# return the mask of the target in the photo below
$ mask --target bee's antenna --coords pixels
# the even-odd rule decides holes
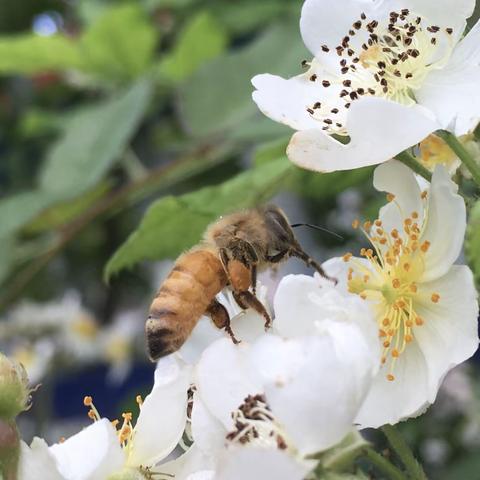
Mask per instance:
[[[332,231],[322,227],[315,225],[307,223],[296,223],[298,224],[294,224],[290,225],[291,228],[295,228],[301,226],[305,226],[318,230],[328,233],[342,240],[344,239],[344,237]]]

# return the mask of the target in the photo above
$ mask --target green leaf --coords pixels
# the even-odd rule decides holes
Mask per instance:
[[[24,34],[22,35],[4,37],[0,38],[0,72],[5,73],[28,74],[48,70],[55,70],[75,68],[81,68],[82,64],[82,57],[74,41],[59,35],[48,37],[43,37],[33,34]]]
[[[45,192],[39,190],[35,191],[31,191],[15,194],[5,198],[0,201],[0,217],[2,220],[0,223],[0,237],[1,241],[11,235],[32,219],[45,208],[52,203],[51,196]]]
[[[253,159],[253,163],[258,166],[280,158],[286,158],[286,149],[289,142],[290,136],[278,138],[260,145],[259,145],[255,151]]]
[[[108,9],[86,32],[81,39],[79,47],[84,57],[85,70],[96,73],[100,72],[106,76],[113,78],[134,78],[145,72],[151,65],[158,38],[157,32],[139,4],[124,4]]]
[[[468,262],[473,272],[477,286],[480,286],[480,201],[477,201],[471,210],[470,210],[465,243],[465,251]]]
[[[268,72],[288,76],[299,70],[300,61],[306,56],[297,25],[285,25],[281,24],[269,29],[259,38],[242,50],[221,56],[198,70],[185,82],[180,91],[181,107],[188,130],[195,136],[205,136],[231,129],[248,120],[257,113],[257,108],[251,98],[252,89],[251,78],[257,74]]]
[[[50,193],[52,197],[64,200],[73,198],[85,192],[96,184],[111,167],[119,157],[141,121],[146,109],[150,102],[152,91],[150,84],[146,81],[141,81],[128,89],[117,98],[107,100],[85,109],[70,118],[65,128],[64,134],[51,149],[40,174],[39,183],[40,189]]]
[[[282,159],[245,172],[219,185],[204,188],[188,194],[177,197],[167,196],[155,202],[147,211],[138,228],[117,251],[106,266],[105,275],[108,280],[114,274],[143,260],[157,260],[165,258],[173,258],[199,241],[206,226],[224,213],[260,204],[272,196],[283,185],[291,170],[291,165]]]
[[[224,50],[228,40],[224,30],[208,13],[202,12],[191,19],[181,34],[172,52],[168,54],[159,67],[159,73],[172,81],[177,82],[186,78],[194,72],[202,64],[216,57]]]

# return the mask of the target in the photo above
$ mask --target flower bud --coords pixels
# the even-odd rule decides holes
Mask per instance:
[[[21,411],[27,410],[31,391],[28,387],[28,378],[25,370],[23,366],[0,353],[0,418],[9,419],[14,419]]]

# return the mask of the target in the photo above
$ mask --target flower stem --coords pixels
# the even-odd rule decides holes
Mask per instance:
[[[393,425],[384,425],[382,429],[390,444],[404,464],[411,478],[415,480],[428,480],[421,466],[414,456],[410,448],[403,437]]]
[[[477,185],[480,185],[480,167],[475,161],[470,154],[465,148],[455,135],[445,130],[441,130],[435,133],[444,140],[450,148],[458,157],[466,167],[468,169]]]
[[[405,480],[405,475],[396,467],[381,455],[369,447],[364,449],[363,456],[371,462],[375,467],[389,478],[393,480]]]
[[[427,180],[430,181],[432,176],[431,172],[418,162],[415,157],[406,151],[404,151],[398,154],[397,154],[395,158],[407,166],[411,169],[416,173],[420,175]]]

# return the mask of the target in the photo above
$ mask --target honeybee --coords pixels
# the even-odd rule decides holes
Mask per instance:
[[[337,281],[326,275],[322,267],[304,251],[295,237],[292,227],[305,224],[290,225],[285,213],[275,205],[266,206],[238,212],[222,217],[207,228],[202,241],[191,249],[178,257],[172,270],[160,287],[150,307],[149,315],[145,326],[148,354],[152,361],[178,350],[188,338],[201,316],[206,315],[210,317],[217,328],[226,330],[234,343],[238,343],[231,328],[229,315],[225,307],[217,301],[216,296],[225,286],[231,289],[235,300],[242,309],[251,308],[264,317],[266,330],[271,326],[271,319],[266,309],[256,296],[257,272],[273,267],[290,257],[298,257],[328,280]]]

